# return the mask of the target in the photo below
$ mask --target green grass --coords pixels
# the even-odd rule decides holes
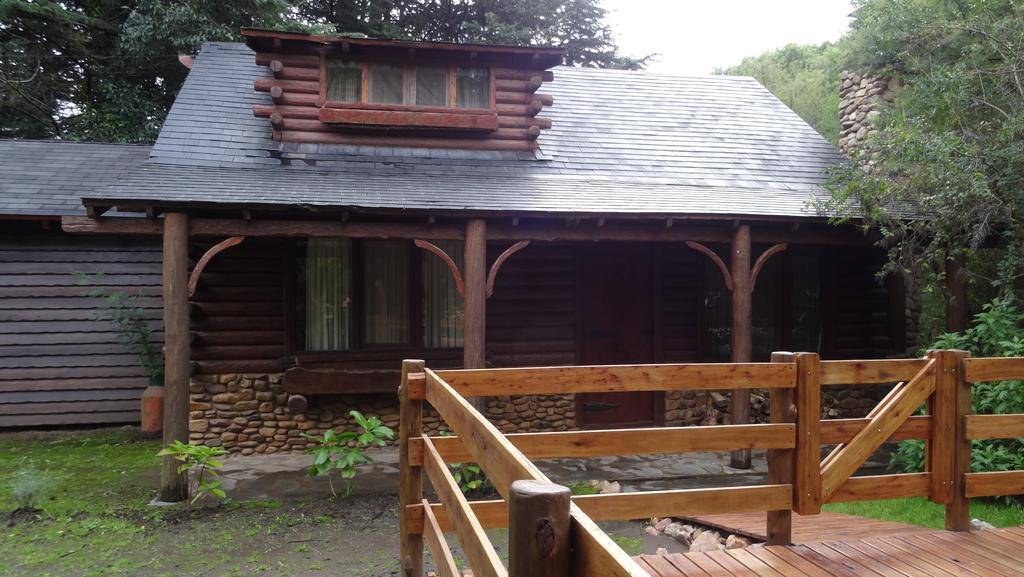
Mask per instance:
[[[572,495],[591,495],[599,493],[598,489],[584,482],[580,482],[568,486],[570,490]]]
[[[640,555],[644,553],[643,541],[641,539],[629,537],[612,535],[611,538],[619,547],[629,555],[632,556]]]
[[[941,529],[944,527],[944,507],[919,497],[881,501],[870,501],[827,504],[822,509],[829,511]],[[977,518],[999,527],[1024,525],[1024,509],[1019,505],[1008,505],[1000,502],[973,500],[970,506],[971,519]]]

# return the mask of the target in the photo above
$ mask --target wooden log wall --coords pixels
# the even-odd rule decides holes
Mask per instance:
[[[90,289],[124,290],[138,297],[137,302],[154,331],[154,338],[161,341],[161,257],[159,239],[77,237],[54,234],[43,236],[0,236],[0,427],[28,427],[61,425],[139,422],[141,393],[149,382],[137,359],[119,342],[111,322],[93,318],[104,305],[103,299],[85,296]],[[85,281],[76,273],[100,274]]]
[[[282,243],[247,240],[238,246],[228,249],[211,260],[199,280],[196,292],[191,301],[192,360],[195,374],[251,373],[279,373],[285,369],[285,316],[284,311],[285,247]],[[215,242],[193,243],[189,249],[193,262]]]
[[[877,358],[903,353],[898,344],[899,333],[905,330],[902,322],[894,322],[896,317],[902,318],[904,303],[893,302],[888,283],[880,283],[876,276],[884,261],[885,256],[876,250],[860,248],[837,248],[828,250],[828,255],[823,258],[822,300],[823,356],[833,359],[864,358]]]
[[[656,279],[659,305],[656,310],[655,331],[661,331],[654,336],[657,362],[696,362],[702,360],[704,300],[704,256],[687,248],[672,244],[657,247],[661,253],[656,260]]]
[[[576,362],[577,340],[577,300],[579,296],[577,277],[577,268],[581,247],[569,244],[533,243],[511,257],[502,267],[495,282],[494,293],[487,303],[487,366],[507,367],[516,366],[569,365]],[[508,245],[504,243],[490,243],[488,247],[488,263],[492,262]]]
[[[494,68],[492,93],[497,120],[497,129],[473,135],[447,132],[418,130],[413,133],[390,129],[387,133],[336,127],[320,121],[321,102],[321,56],[311,55],[257,53],[256,64],[268,67],[270,77],[254,80],[254,90],[269,93],[273,101],[272,105],[254,105],[254,115],[268,118],[272,125],[274,140],[311,143],[495,150],[533,150],[537,148],[536,140],[542,130],[551,127],[551,119],[537,116],[545,106],[553,105],[553,97],[535,92],[544,82],[553,80],[551,71]],[[410,110],[408,106],[361,103],[357,109],[400,112]],[[459,113],[461,109],[431,108],[432,112]]]

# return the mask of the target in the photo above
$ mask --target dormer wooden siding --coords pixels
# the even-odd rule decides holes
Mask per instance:
[[[254,105],[254,115],[270,119],[275,140],[291,142],[491,150],[535,150],[540,132],[551,127],[551,120],[537,115],[554,101],[551,96],[536,92],[554,76],[548,68],[561,62],[562,49],[513,47],[396,41],[243,30],[248,46],[256,51],[256,63],[269,69],[273,77],[254,80],[254,89],[271,95],[273,105]],[[447,106],[420,106],[409,102],[409,84],[423,66],[446,75]],[[372,102],[370,91],[373,66],[386,66],[404,69],[406,104]],[[333,61],[345,62],[358,72],[358,95],[344,101],[330,99],[327,92],[329,64]],[[487,89],[486,106],[469,106],[457,100],[457,78],[462,70],[486,71]]]

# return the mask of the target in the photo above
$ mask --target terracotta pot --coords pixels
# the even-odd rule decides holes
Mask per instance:
[[[149,385],[144,391],[141,398],[141,433],[144,438],[159,438],[162,434],[163,417],[164,389],[162,386]]]

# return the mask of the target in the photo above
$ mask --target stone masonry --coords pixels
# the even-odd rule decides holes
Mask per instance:
[[[898,82],[894,79],[869,77],[845,71],[840,76],[840,130],[839,149],[844,153],[849,153],[866,138],[878,121],[883,107],[894,100]]]
[[[301,434],[320,435],[328,429],[353,430],[356,425],[348,413],[353,409],[379,417],[385,425],[397,430],[399,415],[397,399],[394,395],[346,395],[309,397],[309,407],[302,414],[293,414],[288,407],[281,374],[227,374],[194,376],[190,385],[191,399],[189,429],[191,443],[222,447],[230,452],[246,455],[305,451],[309,443]],[[577,429],[574,395],[558,395],[499,396],[489,399],[486,415],[503,433],[561,431]],[[721,392],[670,391],[665,394],[665,426],[711,425],[728,423],[728,394]],[[873,387],[829,387],[824,390],[822,415],[827,418],[863,416],[873,407],[880,393]],[[752,395],[752,422],[767,422],[768,400],[765,392],[755,390]],[[438,415],[428,408],[424,415],[424,432],[434,435],[447,428]]]

